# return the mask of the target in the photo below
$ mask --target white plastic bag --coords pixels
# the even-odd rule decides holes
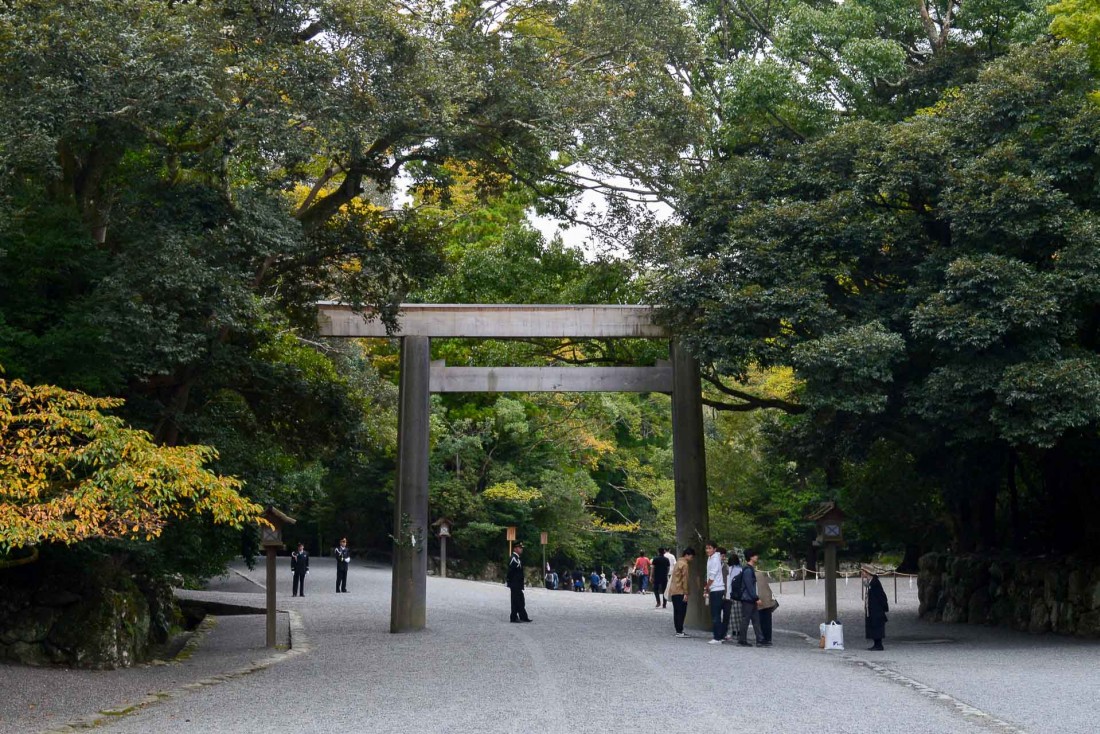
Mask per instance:
[[[830,650],[843,650],[844,646],[843,625],[833,621],[825,626],[825,649]]]

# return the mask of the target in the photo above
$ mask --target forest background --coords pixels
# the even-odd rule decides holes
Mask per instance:
[[[1100,6],[1093,0],[848,0],[389,2],[385,0],[11,1],[0,5],[0,357],[7,379],[124,399],[113,411],[160,446],[204,445],[205,464],[257,505],[273,504],[300,520],[289,537],[323,553],[342,535],[359,551],[386,554],[391,542],[397,353],[388,340],[341,343],[316,337],[312,304],[328,298],[379,309],[391,323],[397,302],[654,303],[704,365],[711,534],[723,543],[761,548],[777,560],[813,558],[807,510],[832,498],[852,516],[846,533],[853,558],[886,552],[911,567],[920,551],[941,547],[1094,554],[1100,396]],[[431,514],[454,521],[453,553],[472,571],[502,559],[506,525],[531,542],[547,530],[554,564],[617,567],[674,539],[669,403],[666,395],[441,395],[432,399]],[[0,551],[123,553],[152,569],[201,579],[257,545],[256,529],[217,523],[202,505],[149,526],[125,525],[75,538],[43,523],[34,539],[3,535]],[[432,356],[456,365],[649,364],[668,353],[665,343],[469,342],[436,341]],[[590,225],[593,241],[584,252],[543,236],[528,223],[531,212]],[[5,489],[5,511],[31,523],[43,499]],[[595,212],[577,207],[581,192],[598,191],[608,204]],[[73,489],[61,480],[43,490],[61,498]],[[96,486],[102,497],[135,487]]]

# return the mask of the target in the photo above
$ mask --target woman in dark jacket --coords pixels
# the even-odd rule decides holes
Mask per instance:
[[[885,626],[889,609],[887,596],[877,575],[872,575],[865,598],[865,635],[867,639],[873,640],[873,645],[869,650],[878,651],[885,650],[881,642],[885,636]]]

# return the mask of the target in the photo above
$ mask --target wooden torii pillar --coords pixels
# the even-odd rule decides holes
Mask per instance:
[[[401,371],[399,397],[398,454],[394,525],[395,546],[391,603],[391,633],[418,630],[426,626],[427,537],[429,528],[428,483],[430,396],[432,392],[660,392],[672,394],[673,441],[677,543],[680,549],[694,545],[698,554],[692,570],[696,579],[689,602],[687,623],[693,628],[709,629],[709,617],[703,605],[701,580],[705,572],[702,544],[708,536],[707,490],[699,368],[694,358],[673,339],[669,360],[652,367],[450,367],[430,359],[430,338],[526,339],[535,338],[671,338],[666,329],[655,322],[652,306],[583,305],[466,305],[402,304],[396,334],[389,334],[379,320],[342,304],[323,303],[319,305],[319,325],[322,336],[357,338],[401,337]]]

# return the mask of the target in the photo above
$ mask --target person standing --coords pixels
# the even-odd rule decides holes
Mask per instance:
[[[741,575],[743,570],[740,559],[736,553],[731,553],[728,558],[729,564],[729,571],[727,588],[728,592],[727,596],[730,617],[729,634],[726,639],[729,641],[738,636],[742,617],[740,597],[741,589]]]
[[[722,644],[724,636],[722,628],[722,602],[725,595],[725,586],[722,571],[721,560],[717,545],[714,541],[707,541],[705,548],[707,559],[706,581],[705,592],[708,596],[712,625],[712,639],[708,644],[717,645]]]
[[[346,593],[348,568],[351,560],[350,551],[347,546],[347,537],[341,539],[337,547],[333,548],[333,554],[336,559],[337,567],[336,593]]]
[[[657,554],[651,562],[652,582],[652,586],[656,600],[656,608],[660,608],[667,607],[667,597],[665,594],[671,568],[664,548],[659,548]]]
[[[752,623],[758,646],[763,640],[759,614],[760,601],[755,568],[758,561],[758,555],[755,551],[745,550],[745,563],[741,576],[741,592],[740,596],[742,617],[739,629],[738,646],[752,646],[746,641],[749,623]]]
[[[305,578],[309,568],[309,553],[305,551],[303,543],[298,543],[297,550],[291,553],[291,567],[293,576],[292,589],[292,596],[300,596],[304,597],[304,588]]]
[[[643,551],[635,561],[635,569],[638,579],[638,591],[645,593],[648,588],[650,569],[650,560],[645,555]]]
[[[521,557],[523,550],[523,542],[516,542],[513,547],[513,551],[509,561],[506,579],[506,583],[510,590],[511,603],[510,623],[531,622],[525,608],[524,588],[525,582]]]
[[[727,641],[731,639],[730,634],[730,617],[733,604],[728,597],[728,593],[731,578],[727,555],[727,550],[723,547],[719,547],[718,551],[721,561],[722,576],[724,585],[724,591],[722,601],[722,611],[721,622],[723,641]]]
[[[877,574],[872,573],[865,597],[865,637],[873,641],[873,646],[867,649],[874,651],[880,651],[884,650],[882,642],[885,636],[885,626],[889,609],[888,598],[886,593]]]
[[[763,641],[757,644],[761,647],[772,647],[772,614],[779,605],[772,592],[769,579],[766,573],[755,574],[760,604],[758,610],[760,625],[760,631]]]
[[[673,618],[676,637],[683,638],[690,637],[684,631],[684,623],[686,615],[690,576],[690,565],[695,556],[694,548],[688,547],[684,551],[672,571],[668,590],[670,598],[673,604]]]

